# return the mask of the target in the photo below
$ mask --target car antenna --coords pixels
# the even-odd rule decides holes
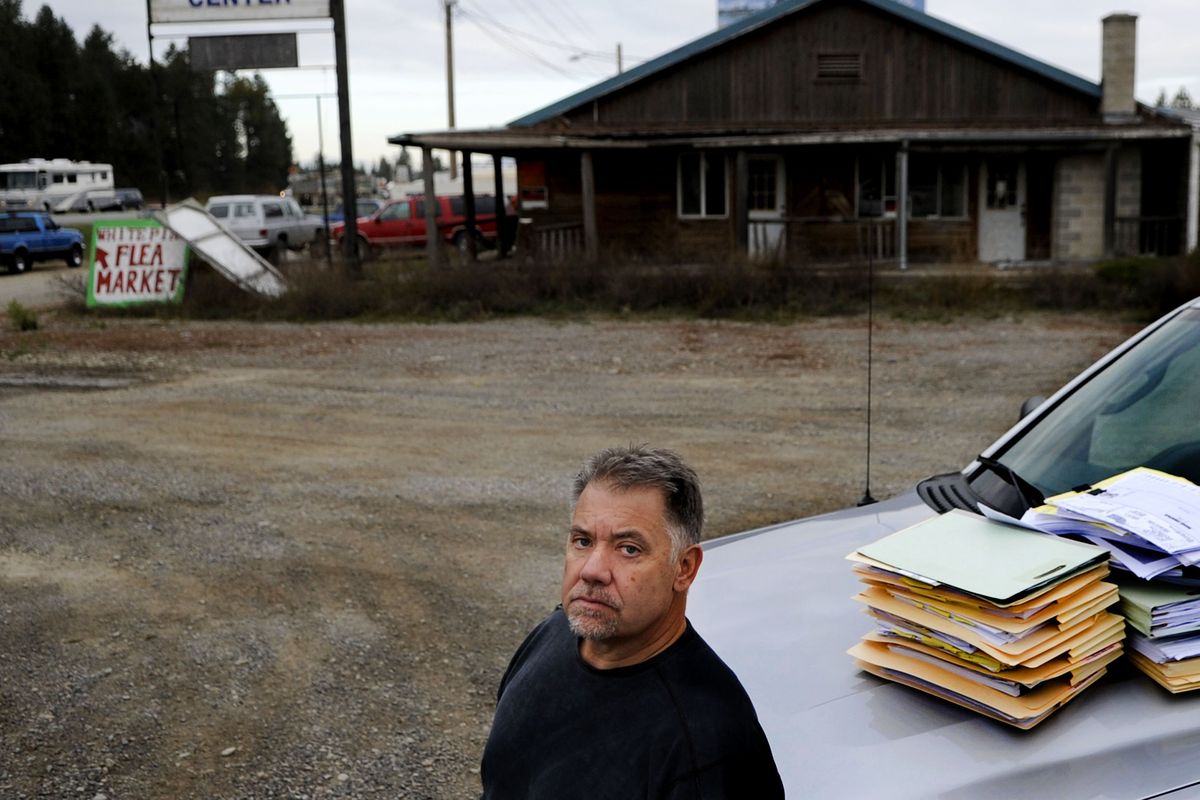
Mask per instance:
[[[864,494],[857,504],[858,507],[874,504],[878,501],[870,493],[871,443],[872,421],[871,413],[872,407],[873,325],[873,267],[872,246],[874,237],[869,234],[874,232],[874,223],[868,223],[867,254],[868,280],[868,317],[867,360],[866,429],[866,452]]]

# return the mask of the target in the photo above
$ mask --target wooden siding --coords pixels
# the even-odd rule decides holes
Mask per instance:
[[[711,261],[736,254],[734,153],[726,154],[730,161],[728,192],[729,215],[721,218],[679,219],[676,204],[677,150],[595,152],[597,226],[601,253],[608,258]],[[786,259],[793,262],[856,262],[865,260],[872,235],[878,240],[871,253],[887,260],[895,257],[895,219],[855,219],[852,215],[830,214],[809,218],[795,211],[815,196],[842,195],[852,204],[855,157],[878,158],[878,149],[826,148],[807,147],[785,151],[788,202]],[[909,221],[909,256],[911,261],[973,262],[977,254],[978,160],[971,158],[967,168],[967,216],[962,219],[913,219]],[[522,232],[522,246],[533,252],[536,231],[581,224],[582,210],[579,154],[559,152],[530,155],[530,159],[544,160],[551,208],[521,212],[533,221],[533,230]]]
[[[572,125],[588,128],[672,127],[845,126],[921,124],[946,125],[1028,122],[1045,123],[1099,122],[1098,101],[1036,74],[867,6],[835,0],[788,16],[768,28],[740,38],[565,115]],[[817,78],[817,60],[820,54],[862,54],[862,78]]]
[[[733,216],[703,220],[681,219],[677,215],[676,199],[677,151],[662,151],[594,152],[597,226],[601,252],[608,258],[704,259],[731,254],[734,248]],[[534,228],[560,225],[582,219],[582,207],[579,157],[577,153],[528,154],[529,159],[545,160],[549,209],[524,211],[521,215],[530,219]],[[732,184],[728,187],[730,204],[733,196]]]

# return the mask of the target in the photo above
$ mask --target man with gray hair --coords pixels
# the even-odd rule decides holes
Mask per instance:
[[[782,799],[783,788],[769,747],[750,700],[739,681],[685,619],[686,597],[702,561],[703,504],[697,474],[673,451],[632,446],[605,450],[588,459],[574,481],[574,515],[568,532],[561,605],[520,645],[501,681],[494,721],[482,758],[481,775],[486,800],[540,800],[662,798],[669,800],[737,798]]]

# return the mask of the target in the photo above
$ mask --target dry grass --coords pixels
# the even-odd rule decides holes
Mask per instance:
[[[304,321],[351,319],[461,320],[520,315],[640,314],[772,321],[865,311],[871,284],[877,312],[907,319],[948,319],[964,314],[992,316],[1034,309],[1111,311],[1138,318],[1150,318],[1200,294],[1200,255],[1188,258],[1120,260],[1087,267],[1043,267],[1020,270],[934,268],[903,273],[890,266],[869,273],[864,264],[819,269],[802,264],[768,264],[741,259],[715,263],[659,264],[608,261],[593,263],[496,260],[431,269],[423,258],[382,258],[368,262],[357,277],[341,266],[327,267],[323,261],[296,260],[283,267],[292,288],[282,298],[266,300],[242,292],[201,263],[193,264],[186,299],[180,308],[134,309],[122,313],[179,315],[195,318],[229,318]]]

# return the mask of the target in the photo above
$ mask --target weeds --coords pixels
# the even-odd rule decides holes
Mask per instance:
[[[9,301],[6,311],[7,317],[14,330],[23,332],[37,330],[39,325],[38,316],[33,310],[29,309],[16,300]]]
[[[803,264],[771,264],[744,259],[707,263],[667,264],[630,260],[589,263],[522,260],[496,260],[431,269],[423,259],[378,259],[368,262],[358,277],[319,262],[293,262],[283,267],[291,289],[282,297],[269,300],[245,293],[201,263],[194,264],[182,306],[126,310],[130,314],[177,315],[194,318],[232,318],[297,321],[399,319],[429,321],[453,321],[520,315],[558,317],[582,314],[655,314],[784,322],[802,316],[853,314],[867,309],[869,274],[863,264],[818,268]],[[1108,310],[1141,318],[1152,317],[1200,294],[1200,255],[1188,258],[1120,260],[1089,267],[1041,267],[1018,270],[933,268],[903,272],[888,266],[874,270],[874,305],[879,312],[906,319],[944,320],[967,314],[993,316],[1031,310]]]

